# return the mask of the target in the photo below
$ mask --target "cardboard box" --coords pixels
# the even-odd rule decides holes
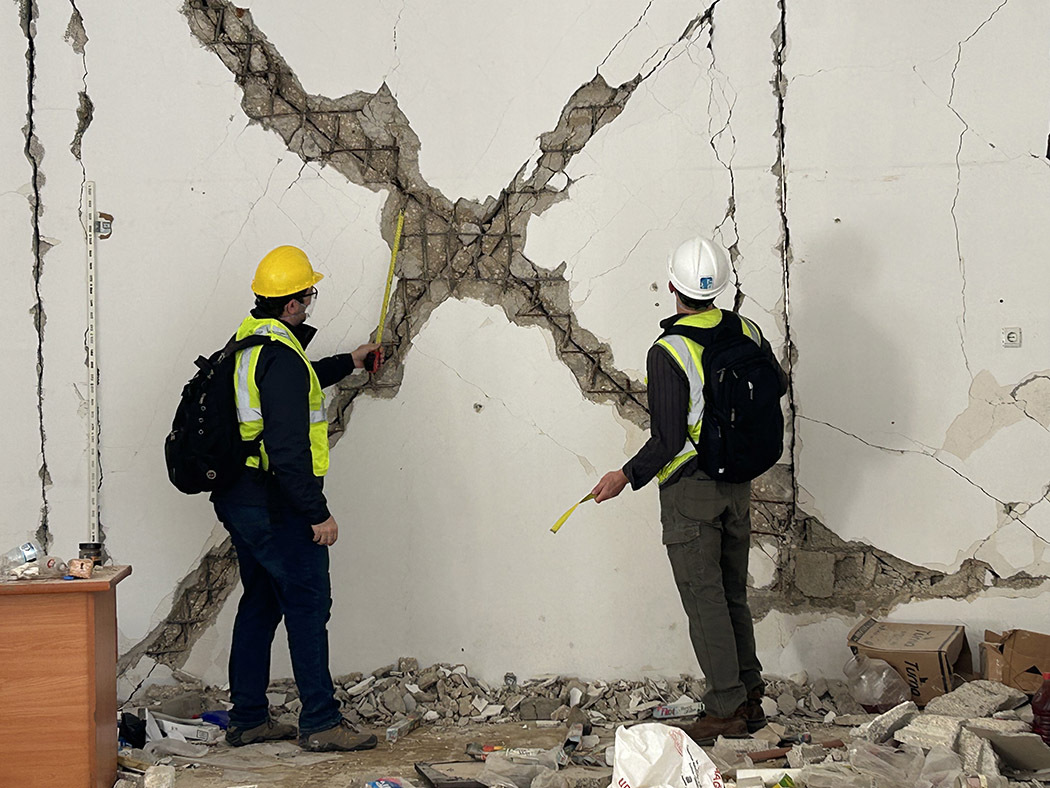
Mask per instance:
[[[886,661],[904,678],[911,691],[911,700],[922,707],[935,697],[951,691],[954,687],[953,677],[956,673],[968,679],[972,669],[972,661],[963,626],[882,622],[869,618],[859,624],[849,633],[847,643],[853,652]]]
[[[1050,635],[1018,629],[998,634],[986,629],[984,639],[980,646],[980,652],[983,678],[999,682],[1033,695],[1043,683],[1042,672],[1050,672]]]

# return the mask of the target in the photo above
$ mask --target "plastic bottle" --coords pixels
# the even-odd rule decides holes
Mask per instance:
[[[1043,674],[1043,684],[1033,697],[1031,704],[1034,716],[1033,725],[1033,731],[1041,736],[1044,742],[1050,745],[1050,671]]]
[[[850,692],[854,699],[869,713],[883,713],[909,699],[909,689],[907,684],[897,671],[884,660],[872,659],[862,654],[857,654],[844,666],[843,671],[847,677]]]
[[[29,541],[14,548],[3,555],[0,561],[5,562],[11,567],[15,567],[34,560],[44,553],[39,546],[33,541]]]
[[[20,578],[55,578],[64,577],[68,571],[68,566],[62,559],[55,556],[42,555],[33,561],[14,567],[12,574]]]

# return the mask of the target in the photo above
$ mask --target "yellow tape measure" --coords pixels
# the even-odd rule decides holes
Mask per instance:
[[[404,211],[402,210],[399,214],[396,228],[395,237],[392,249],[391,261],[388,274],[376,338],[376,344],[381,344],[383,332],[385,324],[391,289],[392,281],[394,274],[404,222]]]
[[[560,528],[575,510],[580,505],[594,498],[594,494],[593,493],[586,496],[564,513],[554,525],[550,529],[552,533],[557,533]]]

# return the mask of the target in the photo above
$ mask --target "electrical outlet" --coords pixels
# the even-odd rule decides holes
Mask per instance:
[[[1021,347],[1022,341],[1022,331],[1020,327],[1006,327],[1001,329],[1002,345],[1005,348],[1016,348]]]

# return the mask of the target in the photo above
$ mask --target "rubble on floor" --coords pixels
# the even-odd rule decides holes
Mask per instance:
[[[879,788],[892,785],[966,786],[964,777],[983,777],[980,785],[992,788],[1050,786],[1050,750],[1029,730],[1032,717],[1027,695],[997,682],[982,680],[967,683],[930,703],[923,711],[908,701],[881,715],[868,714],[853,699],[844,681],[820,678],[811,681],[804,672],[788,678],[768,677],[763,705],[769,725],[749,739],[720,739],[708,751],[731,787],[737,771],[746,770],[746,784],[755,784],[755,768],[764,775],[790,768],[797,785]],[[562,676],[543,676],[521,681],[511,673],[494,685],[470,675],[465,665],[437,664],[421,668],[416,659],[407,657],[368,673],[352,673],[334,678],[343,714],[352,722],[373,729],[389,728],[408,718],[433,727],[520,721],[559,727],[586,721],[596,728],[613,729],[620,725],[654,720],[654,710],[689,706],[703,698],[704,681],[684,674],[677,679],[588,681]],[[228,693],[181,673],[181,686],[149,686],[128,703],[180,717],[228,706]],[[292,679],[273,681],[269,692],[274,718],[295,724],[300,704]],[[779,747],[784,752],[773,761],[769,754]],[[845,746],[830,745],[839,738]]]

